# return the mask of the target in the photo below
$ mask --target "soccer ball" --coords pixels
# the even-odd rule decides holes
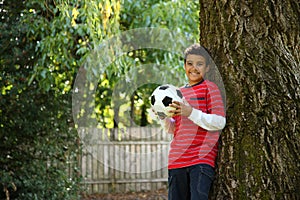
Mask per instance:
[[[176,109],[174,108],[169,106],[174,100],[179,102],[183,102],[182,98],[184,97],[178,88],[170,84],[165,84],[167,85],[162,85],[158,87],[155,89],[150,97],[151,103],[153,109],[157,114],[158,116],[163,118],[166,117],[171,117],[172,114],[168,112],[171,110]]]

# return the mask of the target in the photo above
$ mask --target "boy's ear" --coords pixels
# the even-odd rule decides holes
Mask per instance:
[[[206,73],[209,72],[210,68],[210,65],[207,65],[206,69]]]

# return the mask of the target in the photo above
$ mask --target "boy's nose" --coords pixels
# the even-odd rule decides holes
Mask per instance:
[[[200,67],[196,65],[198,64],[192,64],[192,68],[198,70],[199,68]]]

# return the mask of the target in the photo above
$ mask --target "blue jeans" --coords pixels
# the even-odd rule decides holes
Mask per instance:
[[[199,164],[183,168],[170,169],[168,173],[169,174],[168,181],[169,186],[168,197],[169,200],[208,200],[208,195],[215,173],[214,168],[209,165],[205,164]]]

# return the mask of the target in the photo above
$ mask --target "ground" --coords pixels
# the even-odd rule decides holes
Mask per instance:
[[[163,190],[163,189],[161,190],[145,192],[134,192],[128,193],[122,194],[124,193],[114,194],[95,194],[83,197],[82,200],[167,200],[167,190]]]

